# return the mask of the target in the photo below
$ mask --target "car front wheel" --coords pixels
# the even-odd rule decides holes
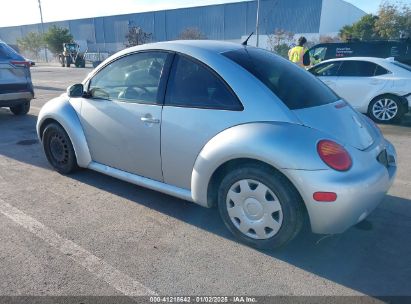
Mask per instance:
[[[47,158],[49,162],[59,173],[64,174],[68,174],[78,169],[77,162],[74,150],[71,141],[69,137],[63,128],[59,125],[55,123],[50,123],[44,130],[42,140],[44,150]]]
[[[374,99],[370,104],[368,113],[371,118],[375,121],[379,123],[386,123],[397,122],[401,120],[403,113],[402,105],[399,98],[393,95],[383,95]]]
[[[23,103],[16,106],[14,106],[10,107],[10,110],[13,114],[18,115],[25,115],[29,112],[30,108],[30,101],[27,101]]]
[[[278,172],[262,167],[256,165],[234,170],[225,176],[221,183],[218,195],[218,205],[221,217],[228,228],[236,237],[246,244],[261,249],[274,249],[283,246],[295,237],[301,229],[303,222],[303,203],[298,193],[292,184],[282,175]]]

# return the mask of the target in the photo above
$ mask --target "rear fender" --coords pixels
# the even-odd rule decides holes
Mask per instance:
[[[47,102],[42,108],[39,114],[36,128],[39,139],[42,140],[41,130],[43,130],[44,126],[43,124],[51,120],[58,122],[64,129],[67,133],[72,143],[76,155],[78,166],[86,168],[90,163],[92,161],[85,135],[76,111],[68,100],[67,95],[63,94],[63,95]]]
[[[193,201],[205,207],[210,207],[207,198],[208,186],[214,172],[222,165],[231,160],[247,158],[263,162],[277,169],[287,176],[287,169],[306,170],[325,170],[329,169],[322,161],[318,155],[316,145],[319,140],[326,138],[333,139],[316,130],[296,124],[268,122],[262,122],[260,123],[252,123],[240,125],[224,130],[213,138],[207,143],[199,154],[194,165],[191,182],[191,188]]]

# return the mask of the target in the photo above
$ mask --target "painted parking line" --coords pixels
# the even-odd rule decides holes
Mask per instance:
[[[57,249],[62,253],[79,264],[91,273],[125,295],[130,297],[141,296],[156,295],[156,293],[147,287],[112,266],[85,249],[73,242],[64,238],[35,219],[13,206],[0,199],[0,213],[4,215],[36,236],[44,241],[51,246]]]

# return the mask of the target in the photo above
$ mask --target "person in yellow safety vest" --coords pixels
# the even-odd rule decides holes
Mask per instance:
[[[304,57],[305,53],[309,50],[303,46],[307,43],[307,39],[303,36],[298,39],[298,45],[290,49],[288,53],[289,59],[292,62],[302,67],[303,67],[308,64],[304,64]]]

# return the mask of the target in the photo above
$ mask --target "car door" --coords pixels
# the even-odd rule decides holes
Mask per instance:
[[[162,118],[162,134],[161,145],[164,182],[185,189],[191,189],[191,179],[193,167],[198,155],[204,146],[217,134],[236,123],[244,121],[242,114],[243,107],[237,97],[220,76],[207,66],[193,58],[183,55],[176,55],[168,83]]]
[[[383,78],[376,76],[376,72],[379,66],[372,62],[356,60],[344,60],[338,72],[338,78],[335,90],[337,94],[346,100],[355,108],[364,112],[370,101],[369,98],[376,95],[386,83]]]
[[[156,51],[131,54],[114,61],[102,69],[90,80],[88,90],[89,98],[83,98],[81,112],[81,121],[87,140],[93,161],[118,169],[159,181],[163,180],[161,167],[160,144],[161,116],[168,66],[172,56],[170,53]]]
[[[341,61],[330,61],[332,62],[327,62],[317,65],[314,67],[310,69],[310,72],[316,76],[323,82],[333,90],[336,91],[337,80],[338,76],[338,71],[341,65]]]

